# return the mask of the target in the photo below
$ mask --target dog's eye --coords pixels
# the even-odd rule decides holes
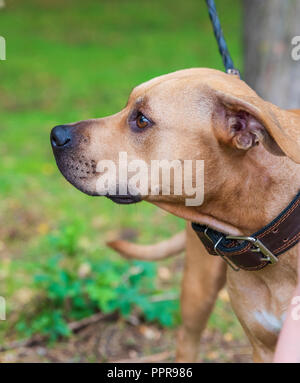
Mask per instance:
[[[147,127],[150,123],[150,122],[144,115],[140,113],[137,117],[136,122],[138,128],[143,129]]]
[[[131,128],[134,132],[142,132],[147,128],[151,127],[153,124],[154,123],[143,114],[144,113],[138,112],[134,112],[129,118],[129,124]]]

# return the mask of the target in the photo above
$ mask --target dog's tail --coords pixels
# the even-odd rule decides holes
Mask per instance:
[[[155,261],[179,254],[181,252],[185,249],[186,243],[186,233],[187,232],[183,231],[178,233],[172,237],[166,240],[160,242],[153,245],[142,245],[136,244],[123,240],[116,240],[108,242],[107,245],[118,252],[126,258],[131,259],[135,259],[151,261]]]

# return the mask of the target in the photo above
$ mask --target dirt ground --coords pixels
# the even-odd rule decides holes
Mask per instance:
[[[176,329],[163,329],[158,326],[141,324],[132,324],[122,318],[114,321],[101,321],[85,328],[67,340],[58,342],[51,346],[42,343],[31,347],[21,347],[0,353],[0,362],[52,362],[56,363],[63,362],[73,363],[92,362],[174,362],[174,356],[176,333]],[[250,347],[246,339],[238,340],[227,339],[219,331],[206,329],[203,335],[199,349],[198,362],[229,362],[240,363],[251,362]]]

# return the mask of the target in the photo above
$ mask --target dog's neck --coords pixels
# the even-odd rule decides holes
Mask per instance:
[[[193,222],[208,226],[225,234],[238,235],[250,235],[267,225],[289,204],[299,191],[300,187],[300,175],[299,166],[286,157],[273,156],[260,145],[248,151],[244,156],[235,156],[230,153],[226,156],[223,152],[218,158],[214,158],[211,162],[211,169],[208,163],[206,176],[204,202],[200,207],[188,207],[166,202],[152,202],[156,205],[172,214]]]
[[[300,188],[300,177],[299,166],[285,157],[277,157],[270,154],[261,147],[258,147],[253,150],[248,152],[243,158],[229,160],[224,169],[224,176],[218,188],[209,193],[203,205],[198,209],[201,213],[209,216],[218,221],[228,224],[247,235],[251,234],[265,226],[278,215],[285,208],[298,192]]]

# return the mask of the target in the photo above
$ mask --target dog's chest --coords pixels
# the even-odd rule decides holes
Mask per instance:
[[[233,308],[241,323],[252,340],[258,341],[270,350],[274,349],[280,331],[283,325],[287,310],[295,288],[297,280],[297,276],[294,265],[293,258],[293,254],[288,255],[283,254],[286,259],[272,269],[272,266],[268,267],[263,271],[253,272],[234,272],[228,269],[228,289]]]

